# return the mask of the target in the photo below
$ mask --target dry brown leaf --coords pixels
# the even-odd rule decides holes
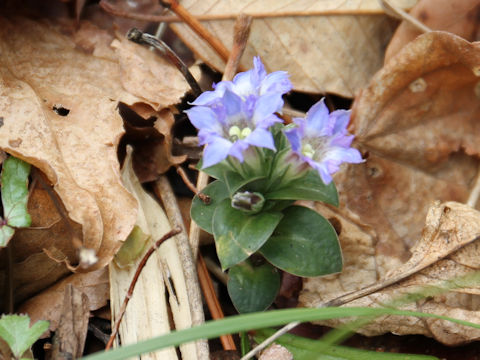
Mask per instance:
[[[436,284],[440,281],[462,276],[478,266],[476,261],[479,257],[476,230],[470,234],[468,224],[478,221],[478,213],[461,206],[447,204],[455,210],[440,216],[438,206],[433,208],[422,236],[422,229],[427,210],[435,199],[466,201],[479,168],[480,138],[479,66],[480,62],[480,44],[468,42],[450,33],[432,32],[421,36],[409,44],[377,73],[370,84],[355,101],[352,116],[358,147],[368,156],[365,164],[347,167],[337,178],[342,210],[320,209],[327,217],[335,217],[341,224],[341,237],[345,260],[345,268],[343,274],[305,281],[301,302],[308,307],[343,296],[349,301],[348,306],[387,303],[422,286]],[[448,333],[453,328],[445,322],[407,318],[403,320],[387,317],[374,323],[375,330],[365,330],[369,335],[390,331],[403,334],[421,332],[447,344],[456,344],[477,338],[479,334],[458,326],[456,335]],[[476,310],[478,289],[463,287],[446,295],[436,296],[431,301],[410,303],[410,309],[420,310],[422,305],[437,313],[470,320],[478,319],[469,313]],[[364,288],[368,288],[349,298],[346,294]],[[378,290],[387,285],[386,290]]]
[[[321,93],[328,92],[350,97],[360,88],[367,85],[371,76],[382,66],[384,49],[392,34],[394,24],[384,14],[377,0],[360,1],[310,1],[306,0],[293,2],[287,0],[251,1],[184,0],[180,3],[194,15],[206,14],[224,19],[201,23],[228,48],[232,47],[234,20],[241,12],[254,16],[249,39],[241,64],[246,68],[252,68],[252,56],[259,55],[269,71],[280,70],[288,71],[295,89],[300,91]],[[174,31],[204,61],[219,71],[223,71],[224,64],[220,57],[200,38],[184,24],[171,24]],[[416,0],[393,2],[402,8],[408,8],[414,5]],[[336,12],[350,15],[308,16],[294,16],[297,15],[320,14],[327,12]],[[362,14],[374,12],[377,16]]]
[[[134,147],[133,159],[134,169],[141,183],[157,180],[160,174],[167,172],[171,166],[179,165],[187,159],[187,155],[176,156],[172,154],[172,128],[175,122],[173,114],[168,108],[161,111],[149,114],[157,118],[152,127],[136,127],[131,124],[125,124],[128,139],[133,139],[130,142]]]
[[[86,339],[90,314],[88,301],[88,297],[82,292],[77,289],[69,283],[65,288],[65,290],[62,313],[60,319],[59,325],[54,337],[51,358],[60,360],[77,359],[82,356]]]
[[[64,295],[66,286],[71,285],[85,294],[88,298],[89,310],[94,311],[106,305],[109,298],[109,288],[108,269],[104,268],[92,272],[72,274],[44,291],[38,295],[33,297],[21,304],[16,312],[25,313],[29,315],[33,323],[41,319],[50,321],[50,331],[54,331],[57,327],[62,313],[62,309],[64,301]]]
[[[121,80],[123,85],[126,90],[135,95],[145,103],[149,104],[156,110],[160,110],[171,105],[176,104],[189,88],[185,80],[180,74],[177,68],[170,65],[169,62],[147,48],[138,45],[124,38],[113,41],[112,46],[116,52],[118,57],[121,70]]]
[[[151,99],[145,95],[141,98],[132,95],[123,88],[121,81],[132,68],[121,69],[118,62],[93,56],[78,49],[72,39],[59,33],[52,25],[19,18],[13,21],[0,18],[0,50],[2,54],[0,66],[0,115],[3,121],[0,131],[0,148],[32,164],[45,173],[64,204],[70,218],[82,226],[84,247],[95,250],[100,261],[92,269],[102,267],[109,262],[134,225],[136,216],[136,202],[121,183],[117,155],[117,146],[123,131],[122,121],[116,108],[119,100],[128,105],[143,102],[160,106],[176,102],[187,88],[186,84],[181,92],[179,87],[161,102],[158,95]],[[131,90],[136,91],[135,86],[152,76],[152,66],[156,74],[163,69],[171,74],[171,66],[154,64],[151,56],[141,64],[145,72],[135,70],[135,77],[129,77]],[[120,43],[116,45],[121,57],[129,56],[129,51],[144,51],[138,46]],[[177,79],[170,74],[167,85],[178,84],[181,77],[179,73]],[[156,84],[158,93],[165,92],[163,87],[167,84],[158,80]]]
[[[469,41],[475,41],[480,40],[480,20],[479,16],[480,12],[480,0],[458,0],[453,2],[448,0],[421,0],[414,6],[410,12],[411,15],[433,30],[438,30],[447,31],[457,35]],[[400,51],[401,48],[421,34],[419,31],[403,21],[397,29],[385,53],[385,62]]]

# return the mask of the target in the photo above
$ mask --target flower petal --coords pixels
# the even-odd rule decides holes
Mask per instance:
[[[190,109],[185,111],[187,114],[190,121],[197,129],[201,130],[203,129],[220,134],[222,133],[222,128],[221,124],[218,120],[217,114],[213,110],[208,107],[199,106],[195,106]]]
[[[269,92],[275,92],[280,94],[284,94],[288,92],[292,89],[292,85],[289,79],[288,73],[284,71],[277,71],[267,75],[263,81],[261,85],[260,92],[260,96]]]
[[[258,98],[255,107],[252,119],[253,124],[257,125],[261,123],[261,121],[271,115],[279,109],[281,109],[283,105],[283,100],[281,94],[275,93],[268,93]]]
[[[202,168],[206,168],[214,165],[222,161],[227,157],[230,150],[232,146],[231,142],[221,137],[216,137],[215,140],[207,144],[204,151],[203,158],[203,163]]]
[[[254,68],[251,73],[251,80],[252,84],[255,88],[259,88],[261,84],[261,82],[265,79],[266,75],[266,71],[264,66],[260,58],[261,57],[256,56],[253,60]]]
[[[300,130],[297,126],[296,128],[290,129],[284,132],[291,145],[293,151],[296,152],[300,152],[301,146],[301,140],[302,136],[301,135]]]
[[[243,153],[249,146],[250,145],[243,140],[237,140],[232,146],[229,150],[229,155],[236,157],[240,162],[244,161]]]
[[[325,100],[323,97],[321,100],[311,107],[306,116],[307,124],[305,131],[308,137],[332,135],[333,125],[330,124],[329,119],[329,110],[325,104]]]
[[[274,143],[273,137],[271,132],[265,129],[261,128],[257,128],[251,133],[249,134],[245,140],[247,143],[254,146],[267,148],[275,151],[276,149]]]
[[[347,126],[350,120],[350,115],[351,111],[349,110],[337,110],[330,113],[330,117],[333,122],[334,122],[333,133],[345,133],[346,131]]]

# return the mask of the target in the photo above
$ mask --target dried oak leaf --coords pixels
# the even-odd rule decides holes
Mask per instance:
[[[54,332],[59,323],[64,305],[64,300],[65,288],[68,286],[73,286],[87,296],[89,309],[91,311],[97,310],[106,305],[109,298],[109,281],[108,270],[106,267],[101,269],[87,273],[79,273],[73,274],[56,283],[39,294],[25,301],[18,309],[18,313],[27,313],[30,317],[32,322],[42,319],[50,321],[49,329]]]
[[[321,93],[327,92],[352,97],[358,89],[367,85],[370,78],[382,66],[385,47],[393,33],[393,22],[385,14],[377,1],[341,1],[331,0],[314,2],[305,0],[292,2],[288,0],[250,1],[185,0],[181,3],[193,16],[208,16],[212,21],[202,21],[203,25],[228,48],[232,48],[234,21],[241,12],[254,17],[246,50],[241,62],[244,68],[251,68],[252,56],[260,55],[268,70],[287,70],[295,89],[299,91]],[[172,28],[183,41],[205,62],[219,71],[223,71],[224,63],[221,59],[203,40],[184,24],[171,24]],[[416,0],[393,1],[396,6],[406,9],[414,5]]]
[[[387,279],[387,273],[400,268],[402,278],[416,274],[427,266],[431,269],[446,266],[435,263],[423,264],[429,254],[428,261],[455,253],[459,247],[440,246],[441,256],[431,248],[423,252],[419,243],[413,247],[421,236],[427,210],[434,200],[466,202],[479,168],[480,142],[480,116],[479,87],[480,43],[471,43],[450,33],[432,32],[423,35],[407,45],[374,76],[370,84],[354,102],[352,119],[358,147],[368,156],[365,164],[347,167],[337,178],[342,208],[338,211],[316,205],[328,217],[334,217],[342,224],[340,237],[345,259],[344,273],[324,278],[306,280],[300,300],[305,306],[314,306]],[[417,320],[411,327],[403,325],[401,333],[426,333],[445,343],[456,343],[464,341],[451,337],[447,339],[422,327],[429,321]],[[464,274],[463,267],[452,267],[448,275],[452,278]],[[449,311],[471,311],[460,303],[456,306],[448,305]],[[410,273],[401,267],[410,257],[410,265],[416,261],[418,268],[410,267]],[[382,331],[401,331],[385,324]],[[442,305],[435,312],[444,312],[447,307]],[[472,254],[480,255],[475,247]]]
[[[478,314],[480,294],[479,277],[480,261],[478,255],[480,244],[480,213],[466,205],[454,202],[441,203],[437,202],[429,209],[422,238],[418,242],[412,249],[413,256],[405,263],[387,273],[383,278],[375,280],[370,277],[371,284],[367,287],[361,277],[350,279],[345,275],[315,287],[315,297],[311,286],[302,294],[301,301],[314,305],[336,305],[373,307],[394,306],[407,310],[428,312],[477,323],[480,319]],[[391,332],[401,335],[410,334],[421,334],[432,337],[445,344],[454,345],[480,339],[480,330],[437,319],[420,319],[413,317],[384,316],[375,319],[357,331],[363,334],[370,336]],[[360,265],[354,259],[355,251],[350,250],[355,246],[355,238],[347,232],[340,236],[342,243],[347,245],[346,257],[355,263],[353,267]],[[349,322],[344,320],[336,320],[323,323],[335,326]],[[337,285],[335,294],[328,289],[331,284]],[[354,279],[363,283],[352,286]],[[343,294],[339,294],[338,284],[342,286]],[[322,289],[326,291],[318,297]],[[340,216],[342,223],[346,220]]]
[[[50,23],[33,21],[21,18],[10,20],[0,17],[0,115],[3,121],[0,131],[0,149],[31,163],[42,171],[54,185],[54,189],[61,199],[70,218],[82,226],[83,246],[95,251],[99,261],[90,270],[100,268],[107,264],[131,230],[135,222],[137,207],[135,200],[122,185],[117,157],[117,146],[124,129],[116,107],[119,101],[129,105],[147,103],[153,106],[165,106],[177,101],[187,88],[186,84],[181,92],[178,88],[160,101],[158,95],[151,99],[148,94],[140,98],[128,92],[138,90],[136,86],[151,76],[150,66],[161,71],[150,56],[142,65],[147,71],[136,71],[127,91],[122,84],[122,78],[127,78],[129,68],[122,68],[119,63],[123,63],[124,53],[129,51],[142,53],[143,49],[133,44],[134,48],[128,46],[118,45],[120,60],[96,57],[79,49],[71,38],[62,34]],[[164,87],[180,81],[181,75],[176,79],[169,77],[169,83],[158,81],[157,86],[158,93],[166,92]]]
[[[411,10],[409,14],[416,18],[421,22],[433,30],[438,30],[447,31],[456,35],[460,36],[469,41],[476,41],[480,40],[480,0],[458,0],[454,2],[447,0],[420,0]],[[404,21],[400,24],[392,38],[385,53],[385,62],[400,51],[401,48],[421,34],[421,32],[409,24]]]

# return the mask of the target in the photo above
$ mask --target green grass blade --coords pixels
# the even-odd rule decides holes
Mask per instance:
[[[94,354],[83,358],[85,360],[120,360],[172,346],[176,346],[199,339],[208,339],[217,337],[221,335],[282,325],[295,321],[305,322],[348,317],[365,317],[387,315],[411,316],[440,319],[475,328],[480,329],[480,325],[439,315],[409,311],[405,311],[388,308],[361,308],[355,307],[347,308],[332,307],[328,308],[308,308],[279,310],[235,316],[220,320],[206,322],[205,324],[188,329],[173,332],[165,335],[140,342],[136,344],[127,345],[111,351]]]
[[[342,346],[325,344],[324,350],[320,355],[318,351],[319,345],[325,342],[321,340],[315,340],[289,334],[284,334],[274,342],[287,348],[294,356],[294,360],[304,360],[308,359],[317,360],[325,360],[329,359],[344,360],[438,360],[438,358],[433,356],[409,354],[387,353],[378,352]],[[259,343],[275,333],[275,329],[263,329],[257,331],[254,336],[255,340]]]

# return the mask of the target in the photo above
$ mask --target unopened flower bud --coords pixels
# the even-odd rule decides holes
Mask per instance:
[[[231,206],[236,209],[243,211],[250,214],[254,214],[260,212],[264,206],[265,200],[262,194],[255,192],[243,191],[245,192],[237,192],[233,197],[231,202]]]

